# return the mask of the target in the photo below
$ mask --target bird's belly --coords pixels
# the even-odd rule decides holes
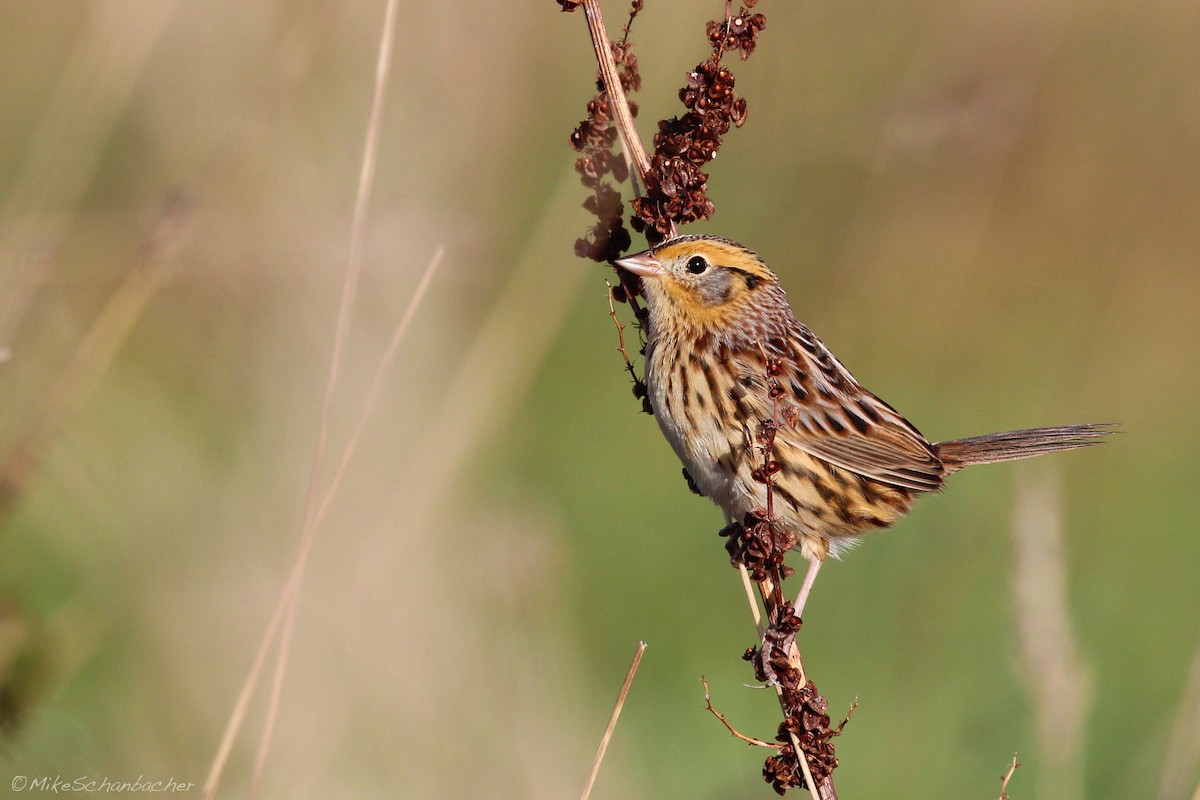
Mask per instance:
[[[910,493],[874,483],[831,466],[778,440],[774,456],[784,467],[776,477],[771,500],[772,510],[781,527],[797,536],[797,549],[810,559],[838,553],[853,545],[864,532],[889,526],[906,510],[911,500]],[[749,512],[767,507],[766,485],[753,480],[751,473],[763,460],[752,431],[723,429],[711,414],[697,413],[674,398],[652,391],[651,400],[660,428],[700,492],[720,507],[731,521],[741,522]]]
[[[731,503],[739,493],[736,472],[736,457],[726,437],[715,425],[690,425],[686,428],[671,414],[656,413],[660,428],[700,492],[728,511],[732,511]]]
[[[740,428],[731,429],[721,425],[714,414],[683,403],[680,397],[655,396],[653,391],[651,400],[660,429],[683,465],[696,488],[724,511],[729,520],[741,522],[749,511],[765,506],[765,487],[752,481],[750,474],[761,458],[758,448],[752,444],[753,434]]]

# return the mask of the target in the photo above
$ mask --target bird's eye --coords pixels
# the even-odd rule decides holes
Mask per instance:
[[[695,274],[699,274],[705,271],[709,265],[703,256],[696,255],[689,259],[686,266],[689,272]]]

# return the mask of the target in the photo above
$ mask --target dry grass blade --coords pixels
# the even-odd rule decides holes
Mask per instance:
[[[1030,465],[1019,473],[1012,529],[1014,550],[1013,591],[1021,671],[1031,696],[1040,754],[1046,763],[1039,794],[1064,800],[1083,797],[1084,724],[1091,699],[1092,674],[1080,656],[1069,613],[1060,492],[1052,465]]]
[[[278,628],[290,603],[293,583],[289,580],[278,598],[276,607],[265,631],[249,672],[243,684],[228,720],[202,790],[202,800],[211,800],[215,795],[221,779],[235,740],[243,722],[271,647],[275,641]]]
[[[604,757],[632,683],[647,645],[643,642],[639,642],[603,735],[589,774],[581,795],[581,800],[588,800]]]
[[[440,247],[425,269],[385,352],[381,357],[348,443],[344,450],[328,487],[322,497],[315,518],[315,527],[319,528],[334,498],[380,395],[387,370],[394,361],[413,319],[442,260],[444,251]],[[297,561],[278,599],[277,604],[223,734],[220,746],[205,783],[202,796],[206,800],[213,797],[240,727],[279,626],[292,603],[302,575]]]
[[[473,343],[447,385],[443,401],[408,458],[409,470],[396,482],[401,486],[423,484],[449,488],[466,460],[474,457],[497,430],[497,421],[513,412],[565,320],[586,273],[582,270],[562,270],[555,264],[555,237],[569,220],[574,174],[567,175],[545,203],[546,213],[528,236],[525,245],[513,260],[514,267],[496,293],[491,310],[480,324]],[[406,514],[414,526],[420,526],[443,496],[439,493],[421,492],[417,497],[403,497]],[[518,336],[522,343],[522,358],[511,359],[512,343]],[[478,403],[478,386],[489,386],[489,403]],[[538,314],[529,315],[528,298],[539,295]],[[543,291],[549,280],[554,280],[555,292]]]
[[[372,195],[383,106],[387,88],[396,28],[397,0],[388,0],[377,57],[374,89],[369,120],[366,131],[352,226],[350,249],[337,320],[335,339],[326,386],[317,445],[312,467],[306,502],[304,530],[294,572],[297,585],[301,581],[318,529],[317,487],[323,474],[324,455],[332,413],[333,395],[337,387],[341,360],[348,332],[361,271],[363,244],[365,238],[367,209]],[[255,798],[262,777],[273,734],[291,642],[299,593],[298,586],[291,591],[281,634],[280,647],[265,721],[248,797]]]
[[[1169,800],[1183,797],[1196,779],[1197,768],[1200,764],[1200,646],[1196,647],[1184,688],[1167,743],[1162,772],[1162,776],[1157,795],[1158,800]],[[1196,797],[1200,799],[1200,787],[1196,788]]]
[[[318,503],[318,488],[323,471],[325,452],[332,413],[332,400],[337,384],[360,274],[366,226],[366,213],[372,193],[383,103],[386,92],[394,43],[398,2],[388,0],[378,54],[371,110],[366,132],[352,226],[350,249],[341,298],[319,429],[306,498],[305,518],[299,550],[262,644],[232,715],[206,783],[204,797],[214,796],[226,761],[276,631],[282,623],[278,656],[267,712],[248,796],[256,797],[272,741],[286,669],[300,586],[319,526],[319,517],[327,502]],[[417,302],[423,294],[423,288],[414,298],[387,352],[394,354]],[[440,251],[427,270],[424,286],[440,258]],[[343,467],[352,452],[356,437],[342,459]]]
[[[28,301],[27,265],[55,252],[72,218],[61,210],[77,208],[101,164],[110,140],[139,84],[140,78],[175,10],[176,2],[98,4],[79,17],[78,41],[47,100],[41,119],[32,125],[29,149],[13,162],[17,172],[6,175],[0,212],[0,341],[8,342]]]
[[[319,528],[339,488],[346,470],[356,450],[366,426],[382,393],[384,379],[390,366],[394,362],[417,310],[421,305],[431,282],[444,256],[444,247],[439,246],[420,278],[418,285],[377,366],[345,449],[323,495],[315,516],[315,527]]]
[[[78,345],[67,364],[40,403],[40,410],[36,420],[3,458],[0,468],[0,519],[4,518],[22,492],[38,462],[41,452],[91,393],[94,386],[107,371],[152,297],[157,292],[183,241],[193,219],[195,208],[186,198],[175,196],[168,199],[143,244],[139,258],[126,274]]]

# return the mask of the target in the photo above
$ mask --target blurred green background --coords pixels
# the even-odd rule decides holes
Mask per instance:
[[[994,797],[1011,752],[1021,752],[1013,797],[1192,797],[1200,715],[1184,698],[1200,630],[1200,537],[1192,514],[1199,482],[1200,328],[1200,9],[1175,2],[851,2],[760,3],[768,23],[752,60],[733,65],[750,113],[710,169],[716,218],[690,230],[732,236],[759,251],[781,276],[796,311],[865,383],[936,440],[1040,424],[1118,420],[1125,433],[1102,447],[1036,464],[974,469],[822,574],[807,614],[801,649],[837,720],[856,696],[861,705],[839,742],[841,796]],[[765,753],[745,749],[705,712],[698,676],[709,676],[716,705],[745,733],[771,737],[779,711],[738,656],[754,637],[741,586],[716,535],[720,512],[689,493],[653,420],[637,413],[604,304],[606,269],[574,259],[571,246],[589,223],[566,140],[593,92],[594,65],[582,15],[559,14],[555,2],[402,4],[359,293],[333,409],[330,456],[341,453],[389,336],[438,245],[446,255],[312,552],[263,797],[559,798],[577,795],[635,643],[650,645],[593,797],[772,797],[757,775]],[[16,481],[0,530],[0,797],[14,775],[203,780],[296,552],[341,289],[384,4],[380,2],[8,2],[0,35],[0,453],[24,445],[37,466]],[[1054,754],[1037,733],[1030,687],[1043,677],[1020,661],[1022,633],[1014,612],[1012,523],[1017,486],[1057,483],[1071,624],[1093,699],[1081,725],[1081,756]],[[634,31],[643,74],[641,131],[680,109],[674,94],[706,48],[702,25],[723,3],[649,2]],[[266,703],[262,685],[234,750],[221,796],[242,796],[248,784]],[[88,336],[106,312],[132,326],[109,364]],[[605,4],[611,27],[625,17],[624,3]],[[61,406],[63,425],[40,421]]]

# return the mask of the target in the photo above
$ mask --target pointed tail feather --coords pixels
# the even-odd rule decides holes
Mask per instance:
[[[1020,459],[1048,453],[1073,449],[1099,443],[1101,438],[1114,432],[1109,424],[1086,424],[1011,431],[937,443],[933,447],[949,472],[955,472],[967,466]]]

